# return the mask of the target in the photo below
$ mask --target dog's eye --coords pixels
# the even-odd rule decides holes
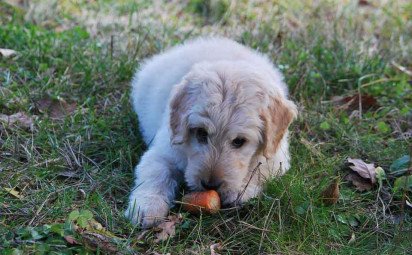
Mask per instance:
[[[207,144],[208,140],[207,141],[208,134],[206,130],[202,128],[197,128],[195,132],[197,133],[195,133],[196,135],[196,139],[197,139],[199,143],[206,144]]]
[[[232,142],[232,146],[235,148],[239,148],[243,146],[246,141],[246,139],[242,138],[235,138]]]

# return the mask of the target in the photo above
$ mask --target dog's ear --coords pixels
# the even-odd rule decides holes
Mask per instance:
[[[185,142],[187,138],[188,134],[187,119],[191,100],[191,96],[189,93],[188,82],[184,80],[183,82],[177,85],[172,92],[172,95],[169,107],[170,107],[170,118],[171,140],[171,144],[181,144]]]
[[[295,104],[291,101],[287,99],[279,97],[270,97],[270,101],[269,106],[261,111],[260,117],[263,121],[263,154],[266,158],[270,158],[274,156],[283,137],[287,131],[290,124],[296,118],[297,114],[297,108]]]

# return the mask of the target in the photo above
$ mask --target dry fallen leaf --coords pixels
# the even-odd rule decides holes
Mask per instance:
[[[17,54],[17,52],[13,50],[9,49],[4,49],[0,48],[0,55],[3,57],[8,58],[13,56]]]
[[[67,242],[70,244],[78,244],[78,243],[74,237],[69,235],[65,236],[64,237],[64,238],[66,241]]]
[[[170,237],[173,237],[175,234],[175,223],[173,222],[163,222],[157,226],[160,230],[161,231],[156,234],[156,238],[155,242],[158,242],[166,240]]]
[[[118,250],[116,243],[114,239],[98,233],[86,231],[82,233],[81,232],[83,245],[90,249],[94,251],[99,250],[99,251],[104,253],[105,254],[114,254],[119,251]]]
[[[350,111],[359,110],[359,96],[360,95],[356,94],[355,95],[343,97],[341,96],[336,96],[331,99],[331,100],[335,107],[335,109],[342,110],[346,110]],[[366,111],[375,108],[379,107],[378,103],[375,97],[372,96],[367,94],[363,94],[362,93],[361,98],[362,111]]]
[[[359,6],[369,6],[372,5],[368,2],[370,1],[364,0],[359,0],[358,2]]]
[[[50,117],[54,119],[62,119],[76,110],[77,106],[76,102],[69,103],[62,99],[56,100],[57,99],[52,99],[48,97],[45,97],[37,102],[37,108],[38,108],[40,112],[49,114]]]
[[[80,239],[84,246],[94,251],[98,250],[104,254],[119,254],[118,245],[117,245],[121,240],[120,238],[114,235],[114,234],[107,230],[98,222],[92,218],[87,221],[87,227],[83,228],[76,225],[74,225],[76,232],[81,235],[81,239]],[[127,247],[128,250],[131,247]]]
[[[358,174],[354,172],[352,172],[345,176],[344,180],[345,180],[351,183],[355,186],[356,190],[361,191],[367,191],[371,189],[372,189],[373,185],[370,181],[366,180],[363,178]]]
[[[159,224],[155,229],[158,233],[156,233],[156,236],[155,243],[166,240],[169,238],[173,237],[175,234],[175,225],[181,223],[182,219],[181,213],[177,215],[173,215],[169,216],[167,220]]]
[[[19,112],[12,115],[10,115],[0,114],[0,122],[3,122],[10,126],[16,126],[27,129],[32,130],[33,130],[33,119],[29,116],[26,114],[22,112]]]
[[[4,188],[8,193],[17,198],[20,199],[24,198],[24,196],[20,195],[20,191],[19,193],[15,188]]]
[[[321,201],[326,205],[331,205],[336,204],[339,198],[339,177],[332,181],[332,182],[321,194]]]
[[[368,164],[363,161],[360,159],[354,159],[348,158],[348,162],[353,164],[353,166],[349,166],[352,170],[356,172],[362,177],[366,179],[369,179],[372,184],[375,184],[376,182],[376,173],[374,164]]]
[[[210,251],[211,255],[220,255],[220,254],[216,252],[222,249],[222,244],[220,243],[216,243],[211,245],[210,246]]]

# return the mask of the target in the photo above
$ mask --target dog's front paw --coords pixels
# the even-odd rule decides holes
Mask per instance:
[[[158,223],[164,220],[168,213],[170,207],[164,196],[154,195],[144,195],[135,193],[131,195],[128,207],[125,213],[125,216],[130,219],[133,224],[138,224],[145,228],[149,228],[154,226]]]

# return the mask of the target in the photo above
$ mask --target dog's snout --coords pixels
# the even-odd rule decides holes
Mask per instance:
[[[203,187],[204,188],[208,190],[218,190],[220,186],[221,186],[223,182],[221,181],[214,181],[212,180],[207,182],[203,180],[202,179],[201,184]]]

